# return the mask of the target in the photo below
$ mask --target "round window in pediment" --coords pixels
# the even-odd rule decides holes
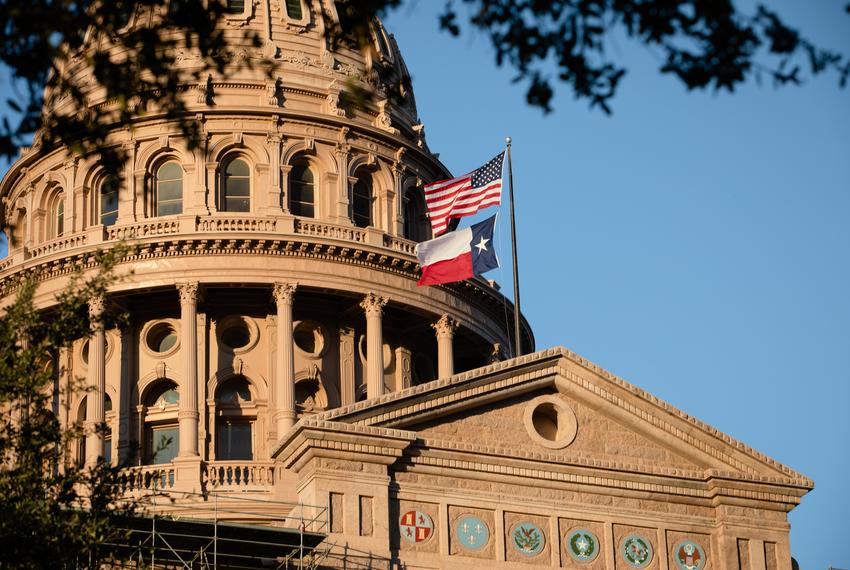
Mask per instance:
[[[568,446],[573,442],[577,434],[577,420],[574,412],[565,402],[553,395],[548,395],[536,398],[528,404],[524,416],[524,423],[530,437],[539,444],[551,449],[560,449]]]

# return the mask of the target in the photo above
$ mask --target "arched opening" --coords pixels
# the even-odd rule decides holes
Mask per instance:
[[[154,210],[156,216],[178,215],[182,213],[183,170],[181,166],[178,162],[171,160],[158,167],[155,174],[155,181]]]
[[[118,195],[119,183],[117,177],[113,176],[106,176],[100,185],[98,194],[99,200],[99,217],[100,223],[104,226],[111,226],[117,221],[118,215]]]
[[[46,234],[47,239],[54,239],[60,237],[64,234],[65,202],[65,197],[64,192],[60,189],[55,190],[48,203],[48,211],[47,230]]]
[[[217,460],[248,461],[253,460],[254,456],[253,435],[253,424],[256,417],[256,413],[249,381],[244,376],[238,375],[227,380],[218,387],[215,394],[216,412],[216,456]]]
[[[251,182],[250,167],[247,161],[241,158],[234,158],[226,163],[222,176],[221,189],[221,197],[219,205],[220,210],[228,212],[250,212],[250,196]]]
[[[351,202],[351,217],[356,227],[364,228],[373,225],[373,218],[372,213],[373,201],[372,182],[371,177],[367,174],[362,174],[357,177],[352,189]]]
[[[288,184],[290,195],[289,205],[290,211],[293,215],[308,217],[315,217],[315,206],[314,175],[308,166],[303,164],[296,164],[292,169],[289,174]]]
[[[103,459],[107,464],[111,464],[112,458],[112,434],[111,423],[106,416],[111,414],[113,407],[112,400],[108,394],[104,394],[104,415],[106,427],[103,436],[104,440],[103,445]],[[78,441],[77,450],[77,460],[79,464],[85,463],[87,449],[86,444],[86,434],[84,430]],[[87,395],[82,398],[78,407],[77,420],[81,427],[86,428],[85,423],[87,419]]]
[[[179,433],[178,422],[179,394],[177,385],[173,380],[164,379],[148,389],[144,399],[144,438],[143,459],[144,463],[149,465],[169,463],[176,457],[179,449]]]
[[[423,197],[417,190],[412,189],[405,194],[403,206],[404,237],[410,240],[418,242],[424,241],[430,238],[428,231],[427,226],[426,208]]]

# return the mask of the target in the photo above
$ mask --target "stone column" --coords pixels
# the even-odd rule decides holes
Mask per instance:
[[[296,413],[294,395],[294,362],[293,319],[292,312],[294,295],[298,283],[276,283],[273,292],[277,307],[277,372],[275,380],[275,396],[276,406],[275,419],[278,439],[296,423]]]
[[[102,431],[95,429],[105,421],[104,401],[105,397],[105,376],[106,342],[102,320],[105,304],[104,297],[99,296],[89,299],[89,315],[94,331],[89,341],[88,370],[88,383],[90,390],[86,398],[86,450],[85,465],[90,468],[95,466],[99,458],[104,456],[104,440]]]
[[[438,378],[445,378],[454,374],[453,350],[453,337],[458,326],[458,322],[448,315],[444,314],[437,322],[431,325],[436,334],[438,349]]]
[[[178,414],[179,430],[179,457],[188,458],[198,457],[198,431],[199,427],[197,361],[197,331],[196,324],[198,289],[198,282],[176,284],[180,296],[181,316],[181,350],[185,355],[184,380],[179,392],[180,397]]]
[[[382,337],[382,317],[383,309],[389,298],[379,296],[369,292],[359,305],[365,310],[367,326],[367,364],[366,377],[367,395],[369,399],[382,395],[384,386],[383,342]]]

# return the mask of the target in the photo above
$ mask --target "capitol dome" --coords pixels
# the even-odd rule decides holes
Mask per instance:
[[[393,36],[376,20],[371,29],[371,42],[362,49],[328,39],[327,29],[337,23],[339,3],[299,0],[258,2],[231,0],[222,23],[228,43],[225,70],[197,73],[202,63],[192,50],[177,50],[175,58],[188,80],[180,87],[188,117],[201,131],[201,148],[192,148],[176,122],[154,108],[139,108],[130,126],[116,123],[107,141],[122,148],[127,158],[120,173],[108,172],[94,155],[78,156],[65,147],[25,149],[0,183],[4,216],[14,231],[8,258],[0,262],[0,278],[24,274],[39,275],[38,306],[48,309],[87,254],[125,240],[137,246],[120,267],[125,275],[105,299],[91,300],[93,312],[111,307],[128,312],[131,325],[83,339],[59,355],[65,374],[86,376],[106,403],[82,393],[73,396],[66,422],[107,420],[113,434],[102,442],[95,433],[77,452],[93,462],[99,454],[122,460],[138,445],[138,465],[159,465],[178,457],[199,459],[211,471],[217,462],[238,459],[269,463],[272,444],[300,417],[411,387],[504,358],[510,350],[508,321],[512,307],[495,285],[480,278],[441,287],[417,287],[416,242],[431,238],[421,190],[422,184],[450,174],[427,146],[405,65]],[[164,7],[140,7],[126,27],[143,26]],[[351,90],[371,91],[372,99],[350,107],[340,103]],[[107,109],[118,105],[90,87],[89,104]],[[51,113],[70,112],[70,99],[49,96]],[[159,435],[175,435],[167,450],[154,449]],[[85,57],[75,58],[73,73],[85,80]],[[533,336],[525,325],[526,349],[533,348]],[[262,42],[245,39],[255,33]]]

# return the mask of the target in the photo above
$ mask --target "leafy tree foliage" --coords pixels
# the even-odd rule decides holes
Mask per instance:
[[[97,568],[109,554],[104,545],[121,537],[112,521],[113,515],[131,513],[133,505],[118,500],[118,470],[100,462],[95,469],[85,469],[70,459],[70,445],[85,435],[82,425],[62,427],[57,418],[59,402],[71,396],[66,390],[82,389],[77,382],[60,391],[56,356],[60,347],[69,347],[73,340],[90,335],[93,327],[111,326],[109,321],[90,322],[86,304],[90,297],[103,294],[114,278],[114,267],[123,254],[123,245],[108,253],[96,253],[87,262],[100,268],[93,277],[85,278],[79,272],[67,290],[57,295],[57,305],[48,313],[36,311],[34,304],[37,276],[2,284],[7,294],[11,288],[17,290],[14,303],[5,309],[0,320],[0,568]]]
[[[516,71],[516,81],[528,83],[527,102],[548,112],[551,108],[555,80],[567,83],[576,97],[589,101],[590,105],[610,114],[610,103],[626,70],[612,53],[611,42],[618,34],[626,36],[658,53],[662,62],[659,72],[674,75],[690,90],[708,88],[731,91],[754,76],[768,76],[778,85],[801,83],[806,75],[834,72],[842,89],[846,86],[850,72],[850,56],[822,48],[783,21],[777,13],[765,5],[758,5],[752,14],[743,13],[731,0],[446,0],[440,23],[442,29],[455,36],[460,35],[466,26],[487,35],[493,47],[498,65],[506,64]],[[388,0],[380,10],[396,8],[398,0]],[[850,3],[845,11],[850,14]]]

